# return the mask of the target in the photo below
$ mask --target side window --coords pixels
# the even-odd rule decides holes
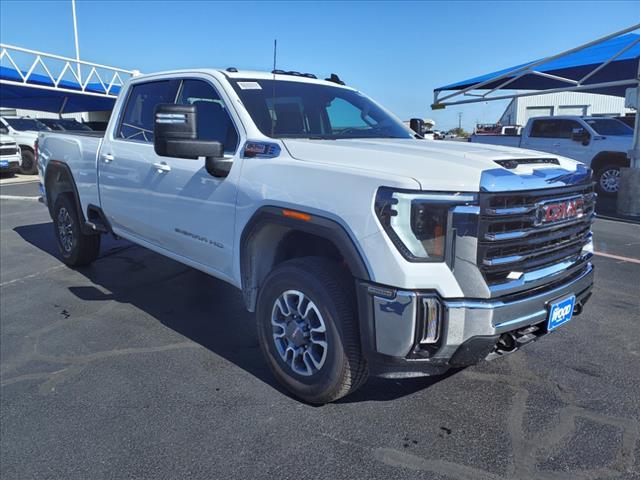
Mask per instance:
[[[134,85],[130,91],[118,131],[117,137],[122,139],[146,142],[153,142],[154,109],[158,103],[173,103],[175,96],[175,91],[171,81],[165,80],[138,84]]]
[[[238,145],[238,135],[230,116],[222,100],[213,86],[203,80],[183,80],[176,103],[196,106],[198,118],[197,131],[198,139],[218,141],[223,144],[225,153],[234,153]]]
[[[559,123],[557,120],[536,120],[533,125],[530,136],[532,137],[551,138],[560,138]]]
[[[571,139],[572,137],[573,130],[584,129],[578,122],[571,120],[559,120],[559,133],[558,137],[560,138]]]
[[[8,129],[4,124],[0,123],[0,133],[4,134],[8,134],[9,133]]]

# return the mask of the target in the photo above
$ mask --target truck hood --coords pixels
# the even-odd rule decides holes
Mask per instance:
[[[524,189],[528,188],[525,178],[541,170],[561,170],[565,173],[576,171],[577,162],[554,155],[517,148],[473,143],[406,139],[356,139],[334,140],[284,139],[285,147],[293,158],[327,164],[334,164],[377,172],[386,177],[405,177],[412,178],[418,182],[423,190],[446,191],[479,191],[483,174],[519,176],[514,183],[522,184]],[[495,160],[522,159],[528,158],[557,158],[560,164],[526,164],[514,169],[507,169],[498,164]]]

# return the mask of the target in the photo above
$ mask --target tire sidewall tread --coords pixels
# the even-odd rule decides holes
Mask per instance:
[[[336,263],[321,257],[304,257],[287,261],[277,266],[266,278],[260,292],[256,314],[260,346],[267,359],[267,363],[279,382],[295,395],[305,401],[316,404],[321,404],[337,400],[358,388],[367,378],[366,363],[361,352],[353,279]],[[274,302],[285,289],[297,289],[313,300],[323,316],[328,332],[329,347],[327,359],[320,372],[308,377],[295,374],[279,357],[271,336],[271,314]]]
[[[83,233],[81,228],[80,217],[76,208],[72,195],[68,193],[59,194],[54,203],[53,214],[53,226],[56,242],[63,261],[66,265],[75,267],[87,265],[94,261],[99,255],[101,235],[97,234],[89,235]],[[58,212],[62,207],[66,208],[72,218],[73,223],[72,225],[75,242],[71,252],[66,252],[60,242],[57,223]]]

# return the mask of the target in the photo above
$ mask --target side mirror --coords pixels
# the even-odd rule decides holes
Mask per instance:
[[[157,104],[154,114],[154,150],[158,156],[183,158],[196,160],[200,157],[205,157],[205,167],[208,173],[217,177],[226,177],[231,169],[232,160],[224,158],[224,147],[222,143],[217,141],[199,140],[197,134],[197,111],[195,105]]]
[[[422,136],[424,133],[424,122],[422,119],[418,118],[414,118],[410,119],[410,129],[417,133],[418,135]]]
[[[587,145],[588,144],[590,140],[590,136],[589,132],[582,128],[578,129],[573,129],[571,139],[574,141],[582,143],[583,145]]]

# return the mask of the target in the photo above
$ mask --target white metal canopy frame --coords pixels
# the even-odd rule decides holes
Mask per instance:
[[[0,63],[4,60],[11,65],[11,73],[15,72],[15,78],[8,79],[6,75],[0,76],[0,84],[35,88],[39,89],[100,97],[106,97],[115,98],[125,79],[139,74],[138,70],[129,70],[38,51],[0,43]],[[39,66],[44,74],[35,71]],[[82,67],[89,74],[83,75]]]

